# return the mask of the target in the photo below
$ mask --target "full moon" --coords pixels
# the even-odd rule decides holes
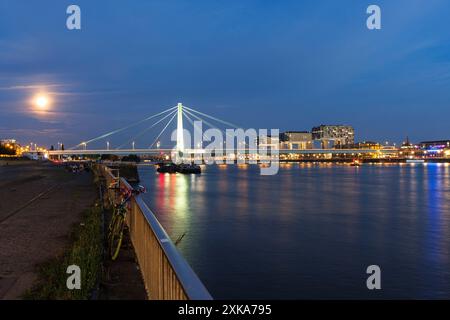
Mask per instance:
[[[49,105],[49,99],[47,96],[43,95],[38,95],[37,97],[36,95],[35,101],[34,99],[35,105],[39,110],[43,111],[47,110],[47,109]]]

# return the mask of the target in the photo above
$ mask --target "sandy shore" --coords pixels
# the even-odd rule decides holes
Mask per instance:
[[[77,174],[70,173],[49,163],[42,163],[30,161],[6,161],[2,159],[0,165],[0,299],[17,299],[28,289],[32,286],[36,278],[36,266],[63,252],[64,248],[68,243],[69,235],[72,225],[80,221],[82,212],[91,206],[95,200],[97,192],[92,182],[92,175],[84,172]]]

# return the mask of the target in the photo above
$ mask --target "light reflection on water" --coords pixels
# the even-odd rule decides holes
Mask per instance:
[[[153,167],[140,167],[141,182],[150,191],[143,196],[173,240],[186,232],[179,248],[215,298],[450,298],[450,166],[433,164],[412,166],[408,165],[365,165],[359,168],[343,165],[283,164],[277,176],[260,176],[258,166],[239,167],[235,166],[205,166],[202,175],[181,175],[157,174]],[[366,267],[372,264],[380,265],[382,272],[382,291],[375,292],[365,289]]]

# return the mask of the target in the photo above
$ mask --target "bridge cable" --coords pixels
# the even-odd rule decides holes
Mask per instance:
[[[230,126],[234,128],[239,128],[241,127],[234,124],[217,118],[206,114],[188,107],[184,107],[185,109],[189,109],[185,111],[189,112],[188,110],[193,111],[197,113],[205,116],[216,121],[226,125]],[[215,128],[214,126],[211,126],[211,124],[205,120],[197,117],[197,119],[199,119],[204,122],[208,124],[210,127]],[[248,146],[250,145],[248,143],[244,141],[245,145]],[[231,136],[224,131],[226,135]],[[191,115],[193,114],[191,113],[190,113]]]
[[[154,141],[149,147],[150,150],[151,148],[159,138],[169,125],[173,120],[176,117],[177,113],[174,113],[174,115],[172,117],[165,126],[159,134]]]
[[[183,109],[183,114],[191,124],[194,128],[195,131],[195,129],[202,134],[203,138],[210,141],[212,139],[205,134],[207,133],[203,133],[200,129],[188,115],[187,112],[186,113]]]
[[[209,118],[213,120],[217,121],[228,126],[230,126],[233,128],[240,128],[240,126],[234,124],[220,119],[209,115],[199,111],[193,109],[185,106],[184,107],[183,109],[186,109],[192,112],[194,112]]]
[[[223,130],[214,126],[214,125],[207,121],[201,118],[189,111],[190,109],[188,110],[183,110],[187,113],[196,118],[196,119],[201,121],[205,123],[210,127],[214,129],[217,129],[222,132],[226,135],[234,139],[235,137],[226,132],[226,130]],[[249,146],[247,142],[245,140],[244,143],[247,146]],[[207,139],[210,140],[212,139]],[[237,126],[236,128],[238,128]]]
[[[177,110],[174,110],[166,115],[162,118],[158,120],[158,121],[154,123],[149,127],[148,127],[143,130],[138,134],[130,139],[126,142],[120,145],[116,148],[116,150],[119,149],[125,145],[129,144],[130,142],[134,141],[139,138],[147,132],[165,119],[177,112]]]
[[[100,136],[81,143],[69,149],[74,149],[83,145],[87,145],[89,143],[108,137],[112,135],[123,131],[136,126],[144,122],[161,115],[165,113],[173,110],[177,108],[178,107],[172,107],[170,108],[165,110],[154,115],[148,117],[144,119],[138,121],[132,124],[127,126],[107,133]]]

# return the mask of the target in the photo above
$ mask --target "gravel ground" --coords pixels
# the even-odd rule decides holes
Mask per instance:
[[[25,161],[8,162],[8,166],[2,159],[0,163],[0,299],[18,299],[28,289],[32,286],[36,278],[36,266],[63,252],[64,248],[68,243],[72,224],[80,222],[82,212],[88,208],[94,203],[97,193],[90,173],[81,173],[75,174],[67,172],[62,167],[57,167],[49,163],[44,163]]]

